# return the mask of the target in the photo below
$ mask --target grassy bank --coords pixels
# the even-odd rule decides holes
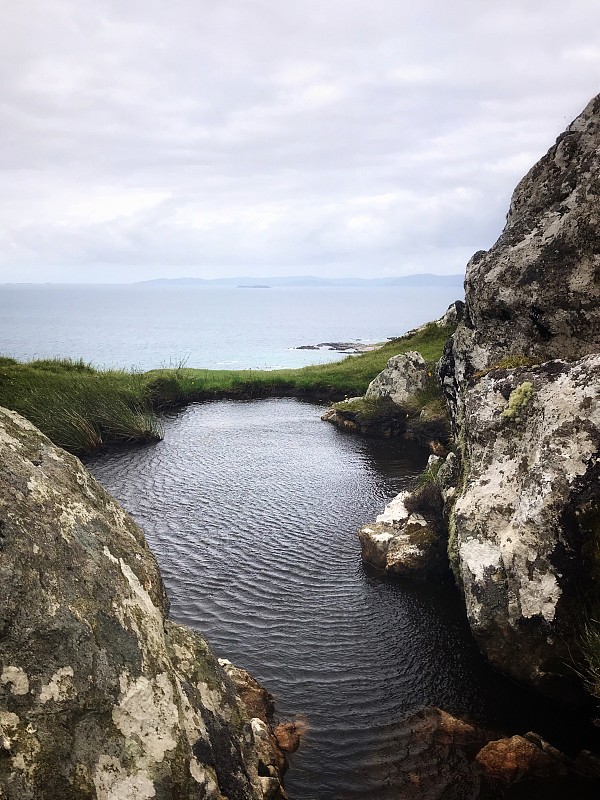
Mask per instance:
[[[224,397],[247,398],[266,396],[303,396],[313,399],[334,400],[364,394],[370,382],[385,367],[389,357],[415,349],[421,353],[426,361],[433,362],[439,359],[445,342],[454,330],[431,323],[418,333],[388,341],[381,348],[355,356],[350,356],[336,362],[299,368],[268,371],[244,370],[237,371],[185,369],[152,371],[144,374],[147,390],[152,397],[155,405],[160,403],[161,398],[167,401],[179,392],[182,402],[205,399],[215,399]]]
[[[61,360],[48,360],[19,363],[11,359],[0,358],[0,405],[18,412],[31,421],[59,446],[78,454],[90,452],[104,445],[157,440],[162,434],[160,422],[143,396],[143,382],[140,376],[123,372],[98,371],[81,361]]]
[[[384,367],[391,356],[411,350],[418,350],[428,362],[433,362],[439,358],[446,340],[452,331],[432,323],[417,333],[389,341],[379,349],[328,364],[272,371],[238,370],[234,371],[182,368],[158,370],[142,373],[97,370],[82,361],[49,360],[20,363],[8,358],[0,358],[0,405],[17,411],[30,420],[57,444],[75,453],[86,453],[106,445],[156,439],[161,437],[161,427],[155,412],[165,408],[180,406],[198,400],[226,398],[243,399],[272,396],[297,396],[312,399],[335,400],[364,393],[369,383]]]

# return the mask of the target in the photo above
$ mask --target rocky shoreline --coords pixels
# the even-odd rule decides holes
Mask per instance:
[[[356,342],[325,342],[313,345],[302,345],[292,348],[296,350],[306,350],[315,351],[326,350],[333,351],[345,354],[355,354],[374,351],[382,346],[376,343],[365,343],[358,341]]]

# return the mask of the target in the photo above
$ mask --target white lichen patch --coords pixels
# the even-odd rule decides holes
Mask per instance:
[[[366,525],[360,530],[365,534],[375,543],[379,545],[385,545],[394,537],[395,533],[394,531],[386,530],[377,530],[368,525]]]
[[[259,718],[253,717],[250,721],[251,728],[254,738],[260,741],[269,741],[270,732],[268,727],[265,722]]]
[[[129,774],[117,758],[106,755],[100,755],[94,771],[94,784],[96,792],[96,800],[152,800],[156,795],[153,781],[145,773]]]
[[[424,550],[412,541],[410,535],[400,534],[395,536],[389,547],[386,559],[389,566],[396,564],[400,561],[409,558],[423,555]]]
[[[29,477],[27,483],[27,487],[28,491],[31,495],[34,502],[42,503],[50,498],[52,494],[47,481],[44,475],[32,472]]]
[[[95,515],[86,507],[85,503],[72,501],[64,507],[59,517],[63,538],[69,540],[77,527],[88,522],[93,519]]]
[[[164,629],[162,612],[157,608],[149,594],[129,565],[121,558],[116,558],[110,551],[108,547],[104,546],[103,553],[113,564],[118,565],[121,572],[129,585],[130,596],[122,599],[118,606],[114,608],[114,613],[124,627],[128,627],[137,634],[143,647],[144,653],[158,653],[164,651]],[[140,629],[140,620],[143,620],[143,633]]]
[[[204,789],[203,797],[211,798],[220,796],[217,783],[211,769],[208,769],[200,764],[194,756],[190,761],[189,768],[190,774],[194,780]]]
[[[474,538],[464,541],[460,543],[459,551],[461,562],[479,582],[483,581],[490,572],[498,569],[501,564],[501,552],[499,547],[495,544],[491,542]]]
[[[17,714],[12,712],[0,711],[0,743],[3,749],[7,751],[11,749],[13,740],[17,737],[17,730],[20,723],[20,719]]]
[[[555,616],[557,603],[561,595],[561,590],[554,574],[547,572],[541,573],[535,570],[530,580],[522,579],[519,594],[522,617],[529,618],[540,615],[548,622],[552,622]]]
[[[209,740],[209,734],[205,723],[198,709],[193,707],[187,695],[182,689],[180,681],[176,680],[176,689],[182,714],[183,724],[188,741],[192,746],[200,739],[207,741]]]
[[[166,753],[176,747],[179,712],[174,700],[173,688],[167,673],[160,673],[151,680],[145,676],[134,678],[124,671],[120,677],[122,695],[118,704],[113,708],[112,717],[114,724],[126,739],[134,738],[141,746],[146,755],[155,763],[162,762]]]
[[[8,685],[12,694],[17,695],[26,695],[29,691],[29,681],[27,673],[19,667],[15,666],[5,666],[0,676],[0,683],[3,685]]]
[[[56,598],[51,595],[47,594],[46,597],[47,608],[47,612],[50,617],[55,617],[57,612],[60,607],[60,603],[56,599]]]
[[[395,496],[386,506],[383,512],[377,516],[376,521],[378,523],[386,523],[391,524],[404,521],[408,518],[409,513],[404,504],[405,499],[409,496],[410,492],[404,491]]]
[[[39,698],[40,702],[44,704],[50,701],[59,702],[74,696],[75,691],[72,680],[74,673],[72,666],[66,666],[57,670],[52,676],[48,684],[43,684]]]
[[[231,716],[229,707],[224,705],[223,700],[222,693],[217,690],[210,687],[206,682],[201,681],[196,684],[201,697],[202,705],[218,716],[228,720]]]

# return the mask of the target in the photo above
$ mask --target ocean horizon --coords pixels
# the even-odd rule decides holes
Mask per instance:
[[[377,343],[400,335],[417,326],[441,316],[452,302],[463,297],[462,286],[275,286],[265,289],[215,285],[194,286],[131,284],[7,284],[0,286],[0,355],[25,360],[56,358],[82,359],[99,368],[148,370],[184,364],[189,367],[212,369],[265,369],[292,368],[338,360],[344,356],[332,349],[307,350],[298,348],[329,342]]]

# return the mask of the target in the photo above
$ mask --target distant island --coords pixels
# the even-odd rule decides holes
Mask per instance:
[[[379,287],[402,286],[455,286],[462,289],[464,278],[464,273],[448,275],[424,274],[413,274],[405,276],[384,278],[325,278],[314,276],[266,277],[256,277],[244,276],[238,277],[209,279],[185,277],[175,278],[159,278],[137,282],[136,285],[157,286],[232,286],[238,288],[304,287]]]

